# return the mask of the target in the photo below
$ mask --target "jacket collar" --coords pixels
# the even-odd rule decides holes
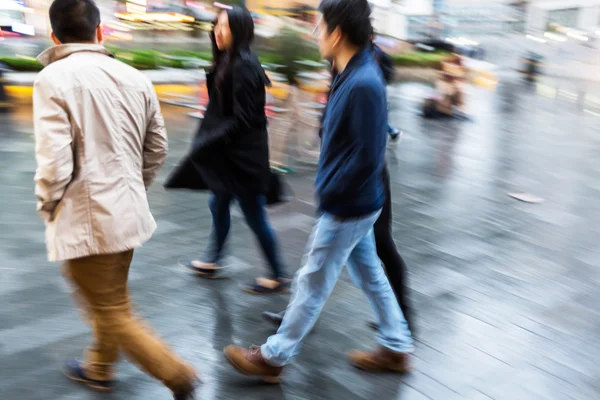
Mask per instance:
[[[335,91],[340,84],[355,70],[366,63],[373,57],[371,46],[367,46],[357,52],[351,59],[342,73],[340,74],[335,73],[334,79],[331,88],[331,92]]]
[[[37,59],[44,67],[52,63],[67,57],[75,53],[88,52],[98,53],[113,57],[113,55],[100,44],[74,44],[57,45],[50,48],[41,53],[37,58]]]

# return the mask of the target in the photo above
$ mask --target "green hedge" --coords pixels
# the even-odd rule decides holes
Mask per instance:
[[[176,50],[168,53],[164,53],[152,50],[130,50],[115,48],[108,48],[117,58],[129,65],[141,70],[157,69],[162,67],[177,68],[185,68],[190,66],[183,58],[197,59],[210,61],[212,57],[211,53],[180,50]],[[281,41],[280,47],[259,53],[259,59],[264,63],[285,65],[283,73],[292,81],[300,67],[292,60],[305,59],[315,61],[321,61],[318,53],[313,47],[300,45],[291,34]],[[441,68],[441,63],[449,59],[450,54],[441,52],[434,53],[412,52],[392,55],[394,62],[397,66],[432,68]],[[42,65],[33,58],[13,57],[0,57],[0,61],[15,71],[24,72],[36,72],[42,70]],[[293,54],[289,49],[294,49]]]
[[[451,55],[449,53],[443,52],[428,53],[424,52],[411,52],[407,53],[392,55],[394,62],[397,66],[429,68],[441,69],[442,63],[450,59]]]
[[[121,61],[137,69],[144,70],[157,69],[161,67],[182,68],[190,67],[185,60],[171,58],[184,58],[209,60],[213,57],[208,53],[185,51],[174,51],[167,54],[151,50],[129,50],[110,48],[109,50]],[[12,69],[19,72],[37,72],[42,70],[43,66],[36,60],[32,58],[16,57],[0,57],[0,62],[2,62]]]
[[[36,72],[40,71],[43,67],[37,60],[32,58],[10,57],[0,57],[0,62],[5,64],[12,69],[16,71],[23,72]]]

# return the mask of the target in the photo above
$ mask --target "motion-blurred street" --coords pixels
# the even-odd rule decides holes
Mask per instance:
[[[495,92],[470,87],[467,102],[472,121],[422,119],[417,114],[428,87],[408,82],[390,88],[391,123],[405,132],[402,142],[388,145],[388,157],[393,183],[395,240],[410,269],[410,287],[417,318],[415,372],[403,378],[392,375],[375,376],[356,371],[346,362],[345,353],[352,348],[366,348],[373,344],[373,334],[366,325],[373,317],[366,300],[344,274],[298,361],[286,371],[282,386],[264,386],[237,374],[223,363],[222,348],[229,343],[245,345],[262,342],[273,330],[260,319],[262,310],[278,311],[287,305],[287,296],[261,297],[247,295],[240,289],[264,268],[261,255],[240,215],[236,214],[230,245],[233,279],[212,281],[196,278],[178,265],[179,259],[198,255],[206,243],[211,221],[205,193],[165,192],[160,183],[186,152],[197,124],[181,109],[167,105],[164,109],[170,136],[170,155],[157,184],[149,192],[150,203],[159,228],[152,241],[136,252],[131,272],[131,290],[139,311],[176,350],[200,370],[205,381],[198,393],[199,399],[273,399],[529,400],[600,399],[600,315],[598,311],[600,276],[600,184],[598,87],[586,84],[581,92],[559,80],[546,79],[537,86],[524,84],[517,76],[507,72]],[[69,290],[56,265],[46,263],[42,221],[36,216],[33,183],[35,164],[30,108],[21,107],[0,122],[0,399],[54,400],[99,399],[97,395],[62,378],[59,367],[67,356],[76,356],[88,343],[91,334],[72,305]],[[271,220],[281,239],[286,262],[292,270],[298,269],[314,218],[313,167],[306,167],[287,177],[295,193],[296,201],[271,211]],[[168,398],[167,390],[124,361],[119,366],[117,390],[103,399],[151,400]],[[527,193],[545,200],[532,205],[509,197],[508,192]]]

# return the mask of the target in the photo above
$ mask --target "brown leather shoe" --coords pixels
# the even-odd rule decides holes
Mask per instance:
[[[390,371],[400,373],[406,373],[410,372],[409,353],[396,353],[380,345],[374,352],[367,352],[355,350],[349,353],[350,362],[357,368],[370,372],[385,372]]]
[[[256,346],[249,347],[251,349],[246,349],[232,345],[228,345],[224,350],[224,355],[231,365],[244,375],[261,377],[263,381],[270,383],[279,383],[280,379],[279,376],[284,368],[281,367],[275,367],[268,364],[262,356],[260,347]]]

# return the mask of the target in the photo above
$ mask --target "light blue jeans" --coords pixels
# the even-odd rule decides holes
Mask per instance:
[[[377,339],[381,345],[395,352],[413,352],[413,343],[410,331],[376,252],[373,226],[381,212],[377,212],[362,218],[340,220],[329,214],[322,214],[314,226],[309,243],[309,249],[305,264],[297,273],[294,280],[292,297],[279,330],[261,347],[262,355],[269,364],[275,366],[285,366],[300,350],[301,344],[306,335],[312,330],[326,301],[330,296],[345,265],[346,265],[355,284],[363,290],[376,314],[380,327]]]

